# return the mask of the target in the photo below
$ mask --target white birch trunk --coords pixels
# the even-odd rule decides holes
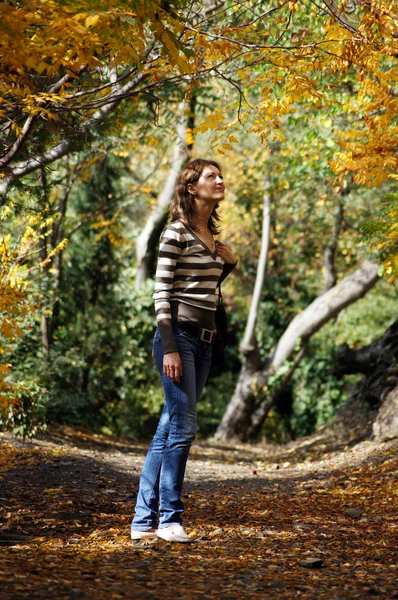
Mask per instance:
[[[263,212],[262,235],[262,240],[260,254],[251,304],[243,339],[240,345],[240,349],[243,355],[242,365],[238,381],[234,393],[215,435],[216,439],[222,440],[230,437],[231,423],[242,423],[243,429],[253,407],[250,403],[242,403],[241,399],[249,397],[253,380],[253,374],[260,368],[260,357],[255,335],[255,329],[264,282],[269,248],[271,199],[270,188],[270,174],[268,171],[264,178]],[[233,435],[240,433],[234,430]]]
[[[240,351],[244,354],[254,349],[256,343],[255,338],[255,327],[261,298],[265,277],[269,247],[270,231],[270,212],[271,206],[270,183],[270,174],[268,171],[264,178],[263,212],[262,233],[262,239],[260,255],[257,270],[255,284],[244,336],[240,345]]]
[[[154,247],[157,243],[158,231],[164,221],[165,215],[172,201],[177,180],[182,167],[187,157],[186,137],[188,118],[188,104],[181,101],[178,111],[177,135],[174,147],[171,167],[167,178],[163,188],[159,195],[157,203],[136,242],[137,271],[135,284],[137,289],[141,286],[143,282],[151,276],[151,266],[153,258]]]

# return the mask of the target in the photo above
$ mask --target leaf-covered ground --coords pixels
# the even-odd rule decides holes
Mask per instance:
[[[145,443],[117,442],[109,438],[62,428],[52,432],[41,439],[25,444],[7,435],[0,436],[0,523],[0,596],[2,600],[37,599],[170,599],[245,598],[354,600],[398,598],[398,522],[398,440],[382,444],[366,441],[357,444],[316,435],[282,446],[217,445],[203,442],[194,444],[189,462],[184,496],[186,507],[184,525],[195,541],[188,545],[171,544],[161,541],[133,546],[129,538],[129,529],[140,470],[147,447]]]

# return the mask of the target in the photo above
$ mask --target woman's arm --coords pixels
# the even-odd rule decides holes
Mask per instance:
[[[154,299],[157,323],[162,341],[164,352],[163,370],[166,375],[175,381],[179,382],[182,374],[182,365],[174,336],[172,327],[170,301],[170,296],[173,285],[175,268],[182,249],[182,243],[179,232],[171,228],[166,228],[162,234],[160,242],[158,259],[156,273]]]

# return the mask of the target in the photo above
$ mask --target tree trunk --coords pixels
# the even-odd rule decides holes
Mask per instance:
[[[255,329],[261,297],[265,278],[265,274],[267,266],[267,259],[269,247],[270,231],[270,214],[271,206],[270,183],[270,173],[268,171],[264,178],[263,211],[262,234],[262,239],[260,255],[257,270],[255,284],[248,317],[245,332],[242,341],[240,345],[240,349],[244,356],[252,351],[257,345],[255,337]]]
[[[236,436],[243,438],[250,422],[250,417],[254,409],[255,399],[253,392],[253,385],[259,372],[260,361],[258,347],[253,352],[245,355],[243,359],[238,381],[236,385],[234,393],[230,401],[214,436],[215,440],[222,441],[230,439]]]
[[[270,183],[270,175],[269,170],[264,178],[263,212],[262,235],[262,242],[254,289],[245,331],[240,347],[243,356],[241,370],[234,394],[229,404],[215,435],[215,439],[224,440],[234,435],[244,432],[247,428],[254,405],[254,397],[250,394],[253,381],[253,375],[260,369],[260,356],[255,334],[255,328],[265,277],[270,235],[270,216],[271,206]],[[251,399],[246,403],[241,401],[242,396]]]
[[[337,276],[335,266],[335,258],[339,234],[343,217],[343,206],[342,201],[339,201],[336,208],[334,221],[331,234],[324,253],[325,278],[323,292],[324,293],[333,287],[337,282]]]
[[[245,435],[248,439],[253,439],[258,436],[271,408],[277,405],[279,401],[286,389],[297,367],[300,363],[305,354],[305,351],[308,345],[309,337],[301,339],[301,345],[292,362],[291,366],[271,394],[266,394],[264,398],[257,407],[254,415]],[[337,283],[337,276],[335,268],[335,258],[339,234],[343,217],[343,205],[340,199],[336,208],[334,221],[330,237],[327,244],[324,255],[325,279],[322,294],[332,288]]]
[[[155,257],[155,249],[161,232],[165,225],[167,218],[167,211],[173,198],[176,183],[183,164],[187,157],[186,141],[187,125],[189,116],[188,111],[188,106],[185,102],[181,102],[179,106],[179,113],[177,125],[177,137],[175,143],[171,167],[165,184],[158,198],[157,204],[147,221],[141,233],[136,240],[137,271],[135,285],[138,290],[144,281],[152,276]]]
[[[283,363],[294,355],[298,343],[300,347],[293,364],[301,358],[300,353],[303,346],[322,326],[334,317],[343,309],[364,296],[375,284],[378,280],[378,266],[365,261],[354,273],[344,278],[341,282],[317,298],[302,312],[294,318],[280,339],[274,352],[266,362],[262,369],[247,374],[244,386],[237,387],[216,434],[217,439],[224,440],[242,433],[245,429],[241,419],[252,411],[259,393],[267,393],[267,383],[270,375],[276,373]],[[271,399],[266,397],[252,417],[253,431],[257,429],[253,426],[264,420],[271,406]]]
[[[268,376],[278,370],[285,360],[289,358],[294,351],[297,341],[302,338],[309,338],[322,328],[324,324],[334,317],[342,310],[364,296],[375,284],[379,280],[378,271],[378,265],[365,261],[357,270],[325,293],[318,297],[303,311],[294,318],[280,339],[268,365],[262,370],[263,376]]]
[[[293,360],[291,366],[271,394],[267,394],[260,404],[258,406],[252,416],[251,422],[245,434],[245,439],[255,439],[260,432],[262,426],[266,419],[271,408],[277,404],[279,399],[285,390],[291,379],[297,367],[303,358],[309,339],[305,339],[303,338],[301,346]]]
[[[46,225],[40,229],[40,257],[41,261],[44,265],[43,269],[44,271],[43,277],[41,280],[41,295],[40,302],[41,324],[41,342],[43,355],[48,359],[50,344],[50,321],[48,313],[49,295],[49,287],[48,283],[49,271],[49,264],[46,262],[48,257],[48,251],[47,247],[49,230],[47,225]],[[43,199],[43,204],[48,205],[46,175],[43,167],[40,171],[39,180],[42,189]]]
[[[63,225],[66,214],[69,195],[76,177],[72,177],[70,181],[67,182],[62,191],[58,207],[59,212],[59,216],[57,220],[54,224],[51,239],[52,248],[55,249],[60,244],[64,237]],[[56,329],[58,320],[60,315],[61,295],[62,274],[63,260],[63,249],[57,251],[53,259],[54,287],[54,293],[55,295],[52,316],[53,328]]]

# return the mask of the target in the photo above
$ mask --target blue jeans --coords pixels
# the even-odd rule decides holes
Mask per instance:
[[[163,347],[158,328],[156,329],[153,345],[153,356],[161,377],[165,396],[165,402],[158,426],[145,460],[141,475],[134,517],[131,526],[132,530],[144,531],[158,527],[158,514],[159,512],[159,529],[175,524],[181,524],[181,516],[184,510],[184,505],[180,498],[189,451],[196,434],[197,423],[196,406],[205,384],[210,370],[212,351],[211,345],[175,326],[173,328],[179,354],[182,362],[182,374],[181,381],[177,383],[163,373]]]

